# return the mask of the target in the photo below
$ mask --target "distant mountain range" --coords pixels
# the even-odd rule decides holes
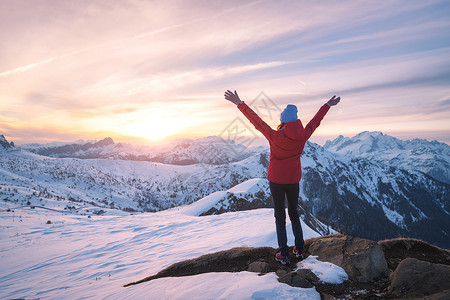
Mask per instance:
[[[435,141],[430,142],[423,139],[415,139],[406,141],[378,132],[369,132],[365,131],[351,138],[340,136],[332,141],[327,141],[324,147],[328,151],[336,153],[345,154],[357,158],[365,158],[372,161],[376,161],[383,164],[407,170],[417,170],[429,175],[443,182],[450,184],[450,146],[446,144]]]
[[[303,158],[303,177],[301,183],[301,196],[310,212],[326,224],[331,224],[334,229],[353,235],[378,240],[390,237],[414,237],[434,242],[444,247],[450,248],[450,213],[450,185],[440,181],[420,171],[407,170],[376,161],[363,158],[357,158],[330,152],[317,145],[311,144],[305,150]]]
[[[0,159],[0,178],[3,187],[0,191],[0,199],[16,203],[37,205],[41,203],[71,209],[85,205],[122,209],[128,211],[155,211],[192,203],[221,191],[222,195],[205,210],[203,214],[216,214],[230,211],[272,206],[266,179],[250,185],[257,178],[265,178],[270,150],[266,147],[248,149],[241,145],[227,142],[215,136],[201,139],[176,141],[171,145],[152,149],[114,143],[111,139],[93,142],[58,145],[28,145],[24,147],[8,148]],[[309,226],[323,234],[331,229],[327,226],[348,234],[377,240],[401,236],[414,237],[450,249],[450,187],[448,180],[450,154],[448,145],[441,143],[422,140],[404,141],[376,132],[364,132],[352,138],[339,137],[326,143],[324,147],[307,142],[302,158],[303,176],[300,189],[301,209],[304,219],[309,218]],[[247,183],[250,188],[245,192],[240,192],[233,187]]]
[[[140,161],[147,161],[178,165],[190,165],[198,163],[204,163],[216,165],[226,163],[239,161],[257,153],[253,150],[249,150],[245,146],[235,143],[231,140],[227,140],[214,136],[204,137],[206,138],[192,139],[178,139],[173,141],[168,145],[148,147],[121,143],[115,143],[112,138],[108,138],[98,141],[91,141],[87,142],[81,141],[74,143],[27,144],[19,148],[41,155],[58,158],[73,158],[88,159],[103,158],[118,159]]]

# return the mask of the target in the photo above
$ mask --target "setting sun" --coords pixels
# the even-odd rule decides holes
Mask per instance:
[[[132,137],[149,139],[155,141],[163,139],[167,137],[176,135],[182,132],[185,134],[187,129],[196,125],[197,122],[193,116],[186,116],[186,111],[175,110],[170,104],[160,106],[152,105],[148,107],[144,107],[136,111],[117,115],[117,118],[114,123],[109,120],[104,120],[105,124],[115,124],[113,128],[108,129],[125,136]]]
[[[168,120],[160,116],[154,114],[143,119],[139,119],[130,122],[122,127],[117,129],[118,132],[124,135],[134,137],[139,137],[146,138],[152,140],[159,140],[171,135],[176,134],[180,129],[180,125],[176,119],[172,120]]]

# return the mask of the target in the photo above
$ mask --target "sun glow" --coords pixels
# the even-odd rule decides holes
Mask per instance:
[[[195,121],[181,114],[161,109],[154,109],[148,110],[140,111],[129,115],[123,120],[115,130],[116,132],[127,136],[134,137],[144,138],[156,141],[166,138],[166,137],[175,135],[188,128],[194,126]]]
[[[172,122],[168,122],[158,118],[151,117],[151,119],[147,120],[140,120],[132,121],[119,130],[118,131],[122,134],[129,136],[140,137],[152,140],[160,140],[166,137],[174,134],[179,131],[178,125]]]

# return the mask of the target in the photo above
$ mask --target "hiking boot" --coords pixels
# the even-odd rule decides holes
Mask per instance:
[[[293,251],[294,255],[301,260],[303,260],[305,258],[303,248],[301,249],[297,249],[294,245]]]
[[[279,251],[279,253],[277,253],[275,257],[276,261],[277,261],[284,265],[290,265],[290,262],[288,256],[286,256],[282,255]]]

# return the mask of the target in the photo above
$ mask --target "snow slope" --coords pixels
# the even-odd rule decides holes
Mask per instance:
[[[197,201],[192,204],[185,207],[179,208],[183,213],[194,216],[199,216],[215,206],[220,202],[226,199],[227,194],[241,195],[246,196],[247,194],[251,194],[259,192],[264,187],[268,185],[267,179],[259,178],[253,178],[237,185],[226,191],[218,191],[211,194]],[[250,202],[255,197],[249,197]]]
[[[87,208],[79,213],[61,212],[39,209],[5,207],[10,204],[2,202],[0,212],[0,266],[0,299],[18,298],[67,299],[142,299],[155,298],[172,299],[191,298],[208,299],[215,298],[238,299],[256,298],[261,299],[321,299],[315,289],[299,289],[278,283],[274,274],[262,276],[252,273],[215,273],[179,278],[160,279],[126,288],[122,285],[153,274],[178,261],[194,258],[201,255],[240,246],[266,246],[277,247],[274,221],[272,209],[262,209],[207,216],[193,216],[189,206],[153,213],[130,214],[116,210],[106,209],[105,214],[98,216]],[[302,223],[305,239],[319,235]],[[324,273],[324,266],[311,264],[317,274]],[[292,244],[293,238],[291,228],[288,222],[288,239]],[[338,270],[335,277],[341,277],[342,270]]]

